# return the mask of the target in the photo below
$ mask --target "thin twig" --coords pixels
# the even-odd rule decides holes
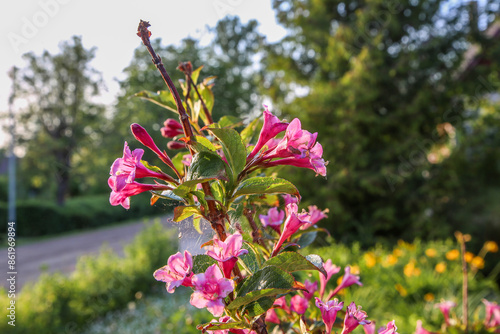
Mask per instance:
[[[462,236],[460,241],[461,245],[462,265],[463,283],[462,288],[462,310],[463,314],[462,316],[462,320],[464,327],[464,333],[467,334],[468,332],[468,283],[467,262],[465,256],[466,252],[466,248],[465,241],[464,237]]]
[[[188,86],[193,86],[196,93],[198,97],[201,102],[205,115],[209,124],[211,124],[214,122],[212,117],[201,95],[198,90],[197,86],[192,79],[190,70],[188,72],[189,68],[193,69],[190,62],[185,62],[180,64],[179,69],[185,73],[188,82]]]
[[[170,77],[166,71],[161,59],[156,53],[153,48],[150,41],[151,32],[147,28],[151,25],[146,21],[140,20],[137,35],[141,38],[143,43],[147,48],[152,58],[153,63],[154,63],[168,87],[170,91],[173,96],[179,113],[179,117],[183,127],[184,132],[189,141],[188,143],[195,141],[191,126],[189,122],[189,118],[183,105],[179,94],[175,86]],[[188,146],[192,155],[194,154],[190,145]]]
[[[254,210],[246,208],[243,211],[243,216],[244,214],[247,219],[252,229],[252,234],[253,242],[258,244],[262,246],[263,248],[267,250],[267,248],[265,244],[262,239],[262,234],[255,221],[253,217],[254,211]]]

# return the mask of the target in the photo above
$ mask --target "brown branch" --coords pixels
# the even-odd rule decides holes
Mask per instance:
[[[253,242],[258,244],[262,246],[263,248],[267,250],[267,248],[262,238],[262,234],[255,221],[252,215],[256,212],[251,209],[246,208],[243,210],[243,214],[247,219],[252,229],[252,236]]]
[[[198,89],[191,76],[192,70],[192,66],[190,62],[185,62],[180,64],[178,68],[186,74],[186,76],[188,83],[188,87],[192,85],[198,97],[201,102],[205,115],[209,124],[210,124],[214,123],[213,119],[201,95],[198,90]]]
[[[188,143],[195,141],[191,126],[189,122],[189,118],[183,105],[179,94],[175,87],[175,86],[165,69],[160,57],[157,55],[152,46],[150,40],[151,33],[147,28],[151,25],[146,21],[140,20],[137,35],[141,38],[143,43],[148,50],[152,58],[152,61],[156,66],[174,98],[179,113],[179,117],[185,134],[188,139]],[[188,144],[191,154],[194,153]]]
[[[265,313],[255,321],[252,326],[252,330],[259,334],[268,334],[266,322],[265,324],[265,315],[266,315]]]

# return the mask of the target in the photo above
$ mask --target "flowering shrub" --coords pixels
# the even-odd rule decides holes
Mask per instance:
[[[187,251],[170,256],[166,265],[154,273],[155,278],[166,283],[167,292],[173,293],[180,285],[192,288],[190,302],[194,307],[207,309],[215,318],[210,322],[197,326],[202,332],[223,333],[268,333],[268,323],[285,332],[310,333],[330,333],[337,327],[342,334],[350,333],[361,325],[370,334],[376,330],[361,307],[353,301],[343,310],[344,302],[337,300],[341,291],[353,285],[362,285],[360,277],[352,272],[349,266],[344,267],[344,274],[333,290],[326,290],[328,281],[342,269],[314,254],[305,256],[297,252],[313,242],[318,232],[323,231],[314,224],[326,216],[327,211],[313,206],[299,212],[300,196],[298,189],[289,181],[265,174],[269,168],[285,165],[308,169],[325,178],[327,172],[321,144],[317,140],[318,134],[302,129],[299,118],[286,122],[273,115],[266,107],[263,113],[263,121],[257,136],[259,119],[253,121],[239,133],[235,129],[240,123],[230,118],[223,118],[216,123],[212,119],[213,95],[209,81],[197,82],[201,68],[193,70],[190,63],[183,63],[178,67],[187,77],[182,87],[183,102],[149,41],[150,33],[147,22],[141,21],[138,33],[167,84],[170,92],[142,92],[137,95],[178,113],[179,123],[168,118],[162,131],[164,137],[174,139],[166,146],[188,150],[179,153],[172,159],[156,145],[145,129],[138,124],[131,124],[132,135],[142,144],[154,152],[174,176],[142,160],[143,150],[130,151],[126,142],[123,157],[116,160],[112,167],[108,183],[111,189],[110,204],[130,208],[130,196],[148,191],[152,193],[151,203],[163,198],[178,201],[173,218],[177,223],[192,216],[196,226],[202,218],[209,221],[215,233],[212,240],[203,245],[206,249],[205,254],[192,255]],[[319,281],[299,280],[294,272],[315,271]],[[378,331],[385,334],[397,333],[395,322],[391,321]],[[154,183],[141,183],[134,180],[145,177],[154,178]],[[279,210],[280,202],[285,208],[284,212]]]

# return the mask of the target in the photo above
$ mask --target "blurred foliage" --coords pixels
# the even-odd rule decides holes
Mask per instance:
[[[275,108],[292,117],[300,117],[306,129],[319,133],[318,140],[323,146],[325,160],[329,160],[328,178],[314,177],[289,170],[307,202],[331,209],[328,227],[339,241],[359,240],[366,245],[374,244],[378,238],[432,238],[445,237],[458,228],[468,231],[474,229],[470,221],[465,219],[464,213],[473,209],[465,205],[497,182],[500,171],[498,138],[499,126],[498,105],[494,106],[491,97],[499,92],[500,43],[497,38],[487,38],[475,28],[469,5],[447,1],[387,1],[275,0],[273,4],[279,21],[290,32],[283,40],[267,47],[265,61],[266,73],[264,83],[265,92],[271,95]],[[484,26],[493,25],[495,2],[487,2],[479,8],[478,16]],[[499,229],[498,216],[489,221],[488,235]],[[480,50],[478,61],[468,53],[468,58],[464,61],[464,53],[470,49]]]
[[[334,264],[343,267],[349,265],[359,273],[363,287],[353,286],[336,297],[348,303],[354,301],[363,307],[370,319],[377,321],[377,328],[395,319],[399,333],[414,333],[417,320],[422,320],[425,328],[432,331],[438,330],[443,321],[442,313],[433,306],[443,300],[451,300],[457,303],[457,307],[453,308],[452,313],[461,318],[462,274],[459,247],[456,242],[450,240],[425,242],[417,240],[411,243],[400,240],[395,247],[385,247],[377,245],[367,251],[362,251],[360,243],[356,243],[350,247],[335,243],[329,238],[326,245],[315,251],[325,259],[331,259]],[[477,254],[468,253],[469,303],[470,320],[484,319],[484,306],[481,300],[485,298],[491,301],[498,301],[500,294],[496,280],[500,272],[498,245],[495,253],[488,253],[485,249]],[[342,270],[332,278],[326,288],[334,289],[337,285],[339,277],[343,274]],[[483,275],[483,266],[489,266],[490,270],[488,276]]]
[[[132,243],[125,248],[123,258],[104,248],[98,257],[82,257],[79,261],[73,274],[69,277],[59,274],[43,274],[38,282],[26,285],[16,297],[16,333],[72,333],[79,332],[86,323],[104,315],[109,311],[120,309],[130,301],[151,289],[153,280],[152,274],[157,268],[161,267],[170,255],[176,252],[176,244],[172,231],[164,229],[158,221],[151,225],[138,234]],[[0,295],[1,302],[6,306],[10,303],[4,288]],[[8,333],[11,329],[5,320],[0,325],[0,332]],[[4,317],[7,312],[4,308]]]
[[[462,278],[460,256],[457,244],[451,241],[427,242],[416,241],[412,243],[399,241],[397,246],[388,248],[379,244],[365,252],[361,250],[360,243],[350,247],[337,243],[329,238],[326,245],[313,251],[341,267],[351,266],[353,273],[360,275],[363,286],[354,286],[342,291],[335,297],[347,304],[354,300],[367,312],[369,320],[376,321],[378,328],[389,321],[395,319],[400,333],[413,333],[418,319],[422,320],[425,328],[434,331],[438,330],[443,320],[442,314],[434,305],[443,299],[455,301],[458,305],[452,309],[452,317],[461,317],[461,300]],[[199,333],[194,324],[210,320],[210,315],[204,310],[198,310],[189,305],[187,289],[183,289],[180,294],[163,294],[158,297],[149,297],[129,303],[127,309],[107,315],[90,324],[85,333],[151,333],[155,332],[184,333]],[[491,301],[498,300],[500,291],[495,283],[495,275],[499,275],[498,253],[488,253],[486,249],[495,250],[494,244],[488,243],[480,254],[468,253],[469,265],[469,300],[470,320],[475,321],[484,319],[484,306],[480,299],[485,298]],[[327,286],[327,291],[336,287],[343,273],[342,269],[338,274],[333,276]],[[495,266],[494,273],[485,277],[479,267],[486,264]],[[318,273],[312,273],[303,276],[311,281],[318,280]],[[311,307],[309,312],[319,312],[315,307]]]
[[[56,234],[76,230],[80,230],[94,228],[119,222],[134,219],[140,219],[149,216],[166,215],[172,211],[173,206],[169,206],[166,202],[150,205],[148,194],[142,194],[133,199],[133,204],[129,210],[125,210],[121,207],[113,207],[109,205],[109,195],[98,195],[73,198],[69,199],[62,208],[51,201],[31,200],[18,201],[16,206],[17,214],[17,228],[16,232],[18,237],[33,237]],[[0,202],[0,215],[7,217],[7,207],[6,203]],[[6,236],[7,229],[7,225],[0,225],[0,236]]]
[[[27,105],[17,114],[17,133],[19,140],[19,146],[25,150],[26,154],[20,161],[20,185],[45,197],[52,197],[61,205],[70,194],[72,177],[82,168],[94,172],[99,170],[99,157],[96,150],[100,145],[105,129],[106,119],[104,113],[104,106],[93,102],[93,97],[99,94],[102,84],[100,73],[93,69],[90,64],[95,55],[96,47],[89,50],[84,48],[81,38],[74,36],[71,41],[61,43],[59,54],[53,55],[46,51],[40,56],[30,53],[24,55],[28,65],[21,70],[16,80],[16,98],[22,98]],[[88,184],[92,184],[93,176],[88,175]]]

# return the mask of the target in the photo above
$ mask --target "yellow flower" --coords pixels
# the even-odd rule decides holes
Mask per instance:
[[[478,256],[477,256],[472,259],[471,264],[472,266],[478,269],[483,269],[484,267],[484,259]]]
[[[371,268],[375,266],[377,262],[377,260],[375,254],[372,252],[368,252],[364,254],[364,259],[366,264],[368,268]]]
[[[398,257],[402,256],[403,255],[403,251],[401,249],[397,248],[393,250],[393,256]]]
[[[402,297],[408,296],[406,295],[408,294],[406,289],[400,284],[396,284],[395,287],[396,289]]]
[[[428,293],[424,295],[424,300],[428,302],[432,302],[435,298],[435,297],[433,293]]]
[[[467,263],[471,263],[471,262],[475,256],[474,254],[470,252],[466,252],[465,257],[465,259]]]
[[[459,258],[460,252],[456,249],[452,249],[446,253],[446,258],[451,261],[455,260]]]
[[[429,249],[426,249],[425,253],[428,257],[433,258],[437,255],[437,251],[436,250],[432,248],[427,248]]]
[[[437,264],[436,263],[435,270],[438,273],[443,273],[446,269],[446,264],[443,262],[441,262]]]
[[[355,265],[351,265],[351,274],[355,275],[359,275],[360,271],[359,266]]]
[[[497,243],[493,241],[486,241],[484,245],[484,248],[489,252],[494,253],[498,252],[499,248]]]
[[[420,269],[416,268],[415,265],[415,260],[411,260],[409,263],[404,266],[404,272],[405,276],[409,277],[414,276],[419,276],[421,272]]]
[[[383,264],[385,268],[386,267],[395,265],[398,261],[397,257],[391,254],[388,254]]]

